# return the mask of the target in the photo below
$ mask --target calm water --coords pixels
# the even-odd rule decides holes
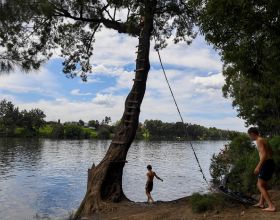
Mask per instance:
[[[5,220],[46,219],[64,219],[69,213],[77,208],[85,193],[88,167],[91,167],[92,163],[98,164],[103,157],[109,144],[109,141],[97,141],[93,140],[77,141],[59,140],[61,141],[43,140],[32,140],[0,139],[0,219]],[[144,191],[146,176],[146,165],[151,163],[158,175],[164,179],[164,182],[156,181],[153,193],[155,200],[168,201],[192,194],[194,192],[202,192],[208,190],[203,181],[192,152],[188,144],[184,142],[136,142],[130,149],[128,156],[128,162],[125,167],[123,179],[124,191],[128,198],[135,201],[146,201]],[[207,178],[210,178],[209,171],[210,159],[213,153],[217,152],[225,145],[225,141],[205,141],[201,142],[194,142],[194,146],[200,159],[202,166],[206,173]]]

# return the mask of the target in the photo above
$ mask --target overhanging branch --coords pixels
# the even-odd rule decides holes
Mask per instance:
[[[105,18],[102,16],[94,18],[86,18],[82,16],[76,17],[78,16],[74,16],[66,10],[62,8],[59,8],[55,6],[55,10],[53,16],[57,17],[61,17],[70,18],[76,21],[79,21],[91,23],[102,24],[107,28],[116,30],[120,33],[125,33],[130,34],[134,36],[139,36],[140,32],[140,28],[132,25],[127,22],[121,22],[110,19]],[[106,10],[105,6],[102,10]]]

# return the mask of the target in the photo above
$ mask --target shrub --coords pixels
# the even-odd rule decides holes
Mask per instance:
[[[50,125],[46,125],[44,126],[39,128],[39,135],[42,137],[50,137],[53,130],[53,129]]]
[[[213,155],[210,167],[210,173],[212,177],[212,182],[214,186],[218,186],[222,184],[225,176],[228,180],[228,187],[232,190],[239,191],[243,193],[251,194],[257,192],[256,185],[257,177],[253,173],[255,168],[258,163],[259,159],[257,150],[248,137],[243,135],[239,136],[232,140],[227,151],[221,152],[217,155]],[[279,175],[280,175],[280,136],[269,139],[269,143],[273,150],[274,154],[274,158],[276,166],[275,174],[271,182],[272,186],[279,185],[280,183]]]
[[[74,124],[67,124],[64,126],[65,136],[66,138],[73,139],[81,139],[83,136],[83,130],[81,126]]]
[[[110,132],[107,128],[103,127],[101,128],[100,128],[97,134],[98,138],[103,139],[109,139],[110,137]]]
[[[201,213],[206,211],[213,210],[214,208],[222,205],[224,200],[223,201],[223,197],[217,194],[204,194],[194,193],[191,197],[190,203],[191,202],[192,211],[196,213]]]
[[[212,183],[216,186],[222,185],[225,177],[226,177],[228,181],[228,187],[233,190],[242,192],[243,193],[251,193],[256,192],[256,181],[257,177],[253,173],[254,169],[258,162],[258,154],[256,149],[248,137],[244,135],[240,135],[232,140],[227,151],[220,152],[218,155],[214,155],[211,162],[210,169],[210,173],[212,177]]]
[[[15,136],[18,137],[23,137],[25,133],[25,129],[20,127],[17,127],[15,130]]]
[[[53,126],[53,127],[50,137],[56,139],[60,139],[64,138],[64,126],[60,124],[56,124],[54,125]]]
[[[17,137],[26,138],[30,138],[37,137],[39,133],[35,130],[29,129],[21,127],[17,127],[15,130],[14,134],[10,136],[12,137],[16,136]]]
[[[269,140],[269,143],[273,151],[273,158],[275,162],[276,166],[275,173],[273,178],[271,182],[272,185],[280,185],[280,177],[279,179],[280,173],[280,136],[275,136]]]
[[[84,138],[88,139],[93,138],[93,139],[97,137],[97,135],[95,131],[90,128],[83,128],[83,138]]]

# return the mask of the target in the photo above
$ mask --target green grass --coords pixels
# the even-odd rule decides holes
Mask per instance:
[[[84,127],[82,128],[84,133],[88,134],[90,139],[96,139],[97,137],[97,132],[94,130],[90,128],[86,128]]]
[[[47,125],[44,126],[40,128],[39,129],[39,136],[44,137],[50,137],[52,133],[53,128],[51,127],[53,126]]]
[[[15,130],[15,135],[18,137],[24,136],[23,135],[25,131],[25,129],[20,127],[17,127]]]

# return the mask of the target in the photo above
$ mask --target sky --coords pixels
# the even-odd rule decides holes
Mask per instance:
[[[133,83],[135,65],[137,38],[133,38],[126,35],[120,34],[115,31],[105,29],[97,33],[94,48],[94,54],[92,59],[93,71],[88,77],[88,81],[84,82],[79,78],[69,79],[62,73],[62,59],[55,57],[42,66],[38,72],[25,73],[17,70],[8,74],[0,74],[0,99],[4,98],[11,101],[21,109],[41,108],[47,116],[46,120],[76,121],[80,119],[86,121],[94,119],[101,120],[106,116],[110,116],[113,121],[119,120],[123,113],[125,99]],[[203,126],[234,130],[245,131],[244,121],[238,118],[236,110],[232,108],[231,100],[224,98],[221,90],[224,83],[222,72],[222,63],[217,51],[205,42],[204,37],[199,35],[190,46],[183,42],[177,44],[169,43],[168,47],[161,51],[162,59],[169,79],[185,121]],[[151,49],[150,59],[151,67],[147,83],[147,89],[141,109],[140,122],[149,119],[158,119],[168,122],[175,122],[180,120],[163,75],[156,52],[152,47]]]

